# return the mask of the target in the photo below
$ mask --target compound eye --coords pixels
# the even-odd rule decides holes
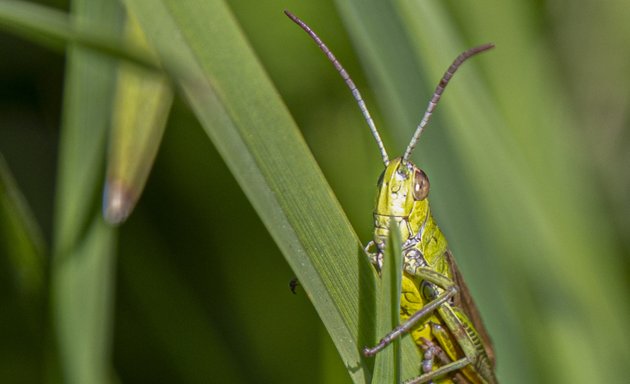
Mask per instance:
[[[414,199],[418,201],[423,200],[428,196],[429,190],[429,181],[427,176],[421,169],[416,169],[414,176],[413,191],[413,195]]]

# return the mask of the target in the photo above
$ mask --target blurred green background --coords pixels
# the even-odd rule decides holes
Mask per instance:
[[[629,370],[630,219],[630,143],[628,106],[630,102],[630,8],[625,1],[543,1],[510,3],[445,1],[340,2],[321,1],[226,1],[249,43],[289,109],[361,242],[369,242],[375,182],[382,168],[376,147],[350,94],[336,72],[308,38],[281,13],[288,8],[315,29],[347,69],[362,92],[392,157],[400,154],[422,114],[442,71],[462,49],[492,41],[498,48],[475,59],[454,77],[414,157],[431,178],[433,210],[465,275],[496,345],[499,379],[505,383],[625,383]],[[304,290],[292,295],[287,286],[294,274],[180,93],[175,99],[154,167],[136,210],[108,244],[115,249],[109,281],[114,297],[108,312],[110,334],[103,342],[112,351],[103,360],[109,382],[348,383],[350,376]],[[34,265],[12,257],[11,245],[18,242],[5,215],[1,232],[0,382],[76,382],[65,373],[51,318],[57,304],[49,288],[53,282],[54,212],[66,67],[63,53],[18,37],[6,30],[0,37],[0,152],[40,230],[31,230]],[[71,6],[63,0],[38,3],[64,11]],[[4,185],[2,202],[15,203]],[[102,190],[102,175],[97,175],[96,195]]]

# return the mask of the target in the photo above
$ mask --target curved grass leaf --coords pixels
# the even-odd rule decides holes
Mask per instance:
[[[155,61],[151,53],[139,45],[135,45],[121,38],[120,34],[113,31],[105,18],[99,18],[88,24],[82,23],[77,15],[68,14],[26,1],[5,0],[0,3],[0,27],[8,31],[53,49],[62,50],[70,43],[75,43],[82,47],[91,49],[97,52],[120,58],[150,69],[159,70],[159,65]]]
[[[222,1],[167,1],[125,0],[129,9],[138,19],[149,41],[165,64],[176,60],[185,73],[173,71],[194,112],[260,216],[302,284],[327,328],[354,382],[369,382],[370,373],[358,349],[373,338],[374,314],[374,274],[367,262],[357,238],[334,197],[290,116],[248,45],[227,6]],[[289,22],[279,10],[277,22]]]

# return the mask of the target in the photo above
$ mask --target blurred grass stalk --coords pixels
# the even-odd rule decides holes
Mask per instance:
[[[111,332],[113,317],[113,300],[116,245],[116,230],[104,222],[101,212],[99,187],[103,176],[103,162],[109,128],[115,81],[116,62],[112,59],[81,47],[70,45],[67,50],[67,61],[56,197],[51,284],[52,315],[63,382],[107,384],[110,380]],[[75,22],[87,28],[95,23],[111,27],[114,32],[121,28],[122,10],[118,3],[105,0],[74,0],[71,6]]]
[[[132,212],[143,190],[151,169],[161,141],[173,99],[173,91],[169,82],[165,75],[156,71],[149,71],[133,63],[121,61],[118,66],[118,70],[108,154],[107,178],[103,194],[103,217],[112,225],[123,223]],[[132,42],[137,46],[150,51],[149,45],[139,24],[132,14],[127,14],[125,29],[127,40]]]

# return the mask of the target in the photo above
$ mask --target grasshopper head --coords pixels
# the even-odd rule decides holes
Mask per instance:
[[[389,163],[380,177],[378,183],[378,192],[375,211],[376,215],[405,218],[409,216],[419,202],[425,202],[429,192],[429,181],[427,175],[419,168],[409,161],[405,161],[400,158],[396,158]]]
[[[399,227],[402,240],[405,241],[416,234],[420,226],[424,221],[429,211],[428,201],[429,185],[428,178],[424,172],[409,161],[405,161],[401,158],[397,158],[388,163],[378,182],[378,191],[374,215],[375,223],[374,241],[381,252],[388,236],[391,220],[395,220]]]

